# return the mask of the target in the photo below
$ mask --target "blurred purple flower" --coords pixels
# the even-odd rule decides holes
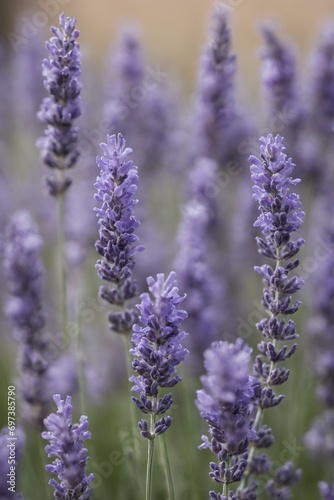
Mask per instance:
[[[206,369],[206,375],[201,377],[204,389],[197,391],[196,403],[201,415],[208,424],[211,437],[210,441],[206,436],[202,436],[203,444],[198,448],[202,449],[209,448],[218,458],[218,464],[210,463],[210,477],[217,482],[226,485],[241,480],[247,464],[247,453],[249,442],[257,437],[252,427],[250,416],[251,401],[253,396],[252,381],[249,375],[249,369],[251,349],[239,339],[233,344],[221,341],[213,343],[210,348],[205,351],[204,358],[204,365]]]
[[[98,276],[109,283],[108,287],[104,286],[100,288],[100,296],[111,304],[124,309],[109,313],[109,321],[112,330],[119,333],[129,333],[138,316],[133,308],[126,309],[126,302],[137,295],[137,285],[132,273],[135,264],[134,255],[144,248],[134,244],[139,240],[135,232],[140,224],[136,219],[133,213],[133,209],[139,200],[133,198],[138,188],[138,179],[137,168],[132,161],[127,159],[132,150],[126,147],[126,143],[122,135],[117,135],[107,136],[107,144],[101,144],[104,155],[97,158],[97,166],[101,169],[95,185],[97,190],[95,200],[102,205],[94,209],[99,219],[99,239],[96,243],[96,249],[103,258],[96,263]]]
[[[51,30],[54,35],[46,45],[49,55],[49,59],[44,59],[43,68],[44,84],[49,93],[49,97],[45,98],[38,113],[38,118],[47,125],[45,136],[37,141],[37,145],[41,150],[41,155],[45,164],[51,168],[60,170],[61,172],[74,166],[78,158],[79,154],[77,147],[78,137],[78,128],[73,126],[73,121],[81,115],[80,93],[82,84],[77,80],[80,73],[80,54],[79,45],[76,41],[80,32],[75,28],[77,20],[67,17],[62,13],[59,18],[60,29],[52,26]],[[66,190],[71,183],[70,177],[49,176],[46,181],[50,194],[56,196]]]
[[[319,486],[319,491],[321,496],[321,500],[334,500],[334,483],[328,484],[324,482],[320,482],[318,486]]]
[[[10,294],[6,304],[6,312],[14,327],[14,336],[19,343],[20,388],[22,409],[21,413],[23,418],[34,425],[41,425],[46,413],[46,406],[48,402],[48,397],[46,389],[46,375],[50,365],[48,349],[48,340],[43,330],[45,323],[45,318],[42,308],[42,265],[40,257],[42,242],[37,229],[28,212],[21,211],[14,214],[7,229],[4,254],[4,272]]]
[[[132,397],[134,404],[144,413],[156,416],[164,413],[169,410],[173,402],[170,392],[158,400],[159,387],[164,388],[174,387],[182,378],[176,374],[176,366],[186,358],[188,351],[182,347],[182,342],[187,338],[188,334],[180,330],[180,325],[187,316],[186,311],[178,308],[180,303],[184,300],[185,296],[179,296],[176,284],[176,274],[172,271],[165,281],[164,274],[158,274],[156,282],[152,277],[147,278],[148,289],[154,298],[154,302],[148,293],[143,293],[140,297],[142,302],[137,306],[140,311],[140,321],[142,326],[135,324],[133,328],[132,342],[135,347],[129,351],[135,358],[132,365],[138,375],[130,378],[134,385],[131,390],[140,394],[140,399]],[[142,436],[153,440],[157,434],[161,434],[169,428],[173,419],[168,415],[155,422],[154,428],[149,429],[146,420],[139,421]]]
[[[84,441],[91,438],[91,434],[88,430],[88,418],[81,415],[79,424],[72,424],[72,412],[71,397],[67,396],[65,401],[61,399],[60,394],[55,394],[53,398],[57,406],[57,414],[53,413],[43,420],[47,431],[42,433],[42,437],[50,442],[45,448],[48,457],[56,457],[53,463],[45,466],[47,471],[57,475],[60,482],[52,479],[48,482],[54,489],[54,498],[65,500],[90,500],[92,493],[89,483],[94,479],[94,474],[86,475],[86,467],[88,459],[87,450],[84,446]]]

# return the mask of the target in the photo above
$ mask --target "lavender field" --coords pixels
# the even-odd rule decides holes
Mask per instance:
[[[334,499],[334,169],[334,24],[326,23],[318,33],[303,68],[293,39],[286,39],[276,24],[260,24],[259,63],[247,83],[240,75],[233,27],[233,9],[223,3],[213,6],[205,40],[198,57],[196,82],[192,92],[182,89],[173,74],[147,54],[140,27],[130,23],[118,26],[118,37],[103,56],[103,70],[92,54],[76,19],[63,12],[47,30],[39,29],[36,12],[27,25],[8,33],[7,44],[0,48],[0,249],[2,258],[0,380],[0,500],[179,499],[243,500]],[[259,80],[259,89],[247,91],[247,84]],[[259,106],[249,97],[252,92],[261,96]]]

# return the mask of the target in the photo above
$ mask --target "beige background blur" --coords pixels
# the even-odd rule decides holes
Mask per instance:
[[[205,38],[205,33],[210,20],[210,13],[214,2],[207,0],[0,0],[0,8],[1,30],[4,35],[9,32],[14,16],[14,10],[21,11],[19,18],[25,15],[30,18],[40,10],[43,2],[52,1],[59,11],[64,10],[67,15],[75,16],[78,20],[78,26],[81,32],[80,41],[82,46],[92,54],[94,58],[102,62],[108,46],[115,38],[117,31],[124,22],[135,21],[141,28],[144,45],[152,61],[159,63],[163,69],[175,74],[182,86],[187,90],[192,90],[201,45]],[[327,20],[334,20],[334,0],[227,0],[223,3],[231,10],[231,23],[233,30],[233,47],[238,56],[241,81],[256,94],[258,72],[253,70],[258,67],[258,50],[261,42],[258,32],[259,23],[266,20],[276,21],[281,34],[295,43],[301,55],[301,61],[305,60],[305,55],[314,42],[322,23]],[[47,27],[57,23],[57,15],[49,16]],[[29,5],[32,10],[27,14],[21,14]]]

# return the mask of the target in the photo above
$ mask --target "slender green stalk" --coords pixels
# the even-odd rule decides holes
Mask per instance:
[[[146,494],[145,499],[147,500],[151,500],[152,496],[152,481],[153,461],[154,455],[155,439],[148,439],[148,453],[147,460],[146,483]],[[154,432],[155,416],[156,415],[152,414],[150,416],[150,432],[152,433]]]
[[[160,440],[161,444],[160,449],[161,461],[165,476],[166,483],[168,495],[168,499],[170,500],[174,500],[175,498],[174,488],[173,481],[170,464],[166,439],[165,433],[161,436]]]
[[[64,251],[64,210],[65,198],[64,193],[60,193],[57,197],[58,218],[57,227],[57,239],[58,261],[59,285],[60,312],[62,333],[65,339],[66,332],[67,320],[67,280],[66,265]],[[59,178],[62,178],[64,174],[63,170],[57,170]],[[67,343],[64,341],[65,345]]]
[[[87,407],[86,402],[86,387],[85,366],[85,362],[84,335],[82,330],[80,310],[80,284],[78,281],[76,289],[76,320],[75,322],[77,327],[76,346],[76,357],[78,373],[79,387],[80,400],[81,412],[82,415],[87,415],[86,410]]]
[[[128,381],[132,374],[133,374],[132,369],[132,357],[129,351],[132,347],[131,340],[131,332],[127,332],[122,335],[124,343],[125,354],[127,371],[127,375]],[[136,415],[135,410],[135,405],[130,401],[131,428],[131,433],[135,438],[136,432],[138,428]],[[140,449],[138,441],[134,439],[134,451],[137,459],[140,459]]]

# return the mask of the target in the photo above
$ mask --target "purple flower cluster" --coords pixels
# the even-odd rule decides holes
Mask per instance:
[[[86,416],[80,416],[80,424],[72,424],[72,412],[71,397],[67,396],[65,401],[61,399],[60,394],[55,394],[53,398],[57,406],[57,414],[51,413],[44,421],[47,431],[42,433],[42,437],[50,442],[45,448],[48,457],[56,457],[53,463],[45,466],[47,471],[57,475],[60,482],[52,479],[48,482],[54,489],[54,498],[62,500],[90,500],[92,491],[89,485],[94,478],[93,474],[86,476],[87,454],[87,450],[84,446],[84,441],[91,438],[91,434],[88,430],[88,420]]]
[[[206,190],[210,186],[217,171],[217,166],[214,161],[203,158],[196,165],[190,177],[191,191],[191,198],[183,208],[181,222],[178,235],[178,252],[175,261],[175,267],[181,288],[187,290],[187,306],[188,318],[186,323],[188,331],[192,333],[189,338],[191,345],[191,352],[189,357],[192,361],[192,367],[196,369],[202,365],[202,358],[204,350],[210,345],[212,341],[217,339],[219,325],[222,320],[221,295],[221,287],[214,271],[213,261],[215,254],[212,243],[212,236],[218,228],[218,209],[216,201]]]
[[[172,271],[165,281],[164,274],[158,274],[156,281],[151,277],[147,278],[148,288],[154,299],[153,301],[148,293],[141,294],[141,303],[137,306],[140,311],[140,325],[134,324],[132,340],[134,347],[129,351],[135,358],[132,365],[138,375],[130,378],[134,385],[131,390],[140,394],[140,398],[132,397],[134,404],[144,413],[154,417],[154,425],[149,428],[147,423],[143,418],[139,423],[141,434],[145,438],[153,440],[157,434],[161,434],[169,428],[172,422],[172,418],[168,416],[155,421],[156,416],[166,413],[173,404],[172,394],[168,393],[158,400],[159,388],[167,388],[174,387],[182,378],[176,374],[176,366],[184,360],[188,354],[188,350],[182,347],[182,342],[187,338],[188,334],[180,330],[180,326],[187,316],[186,311],[178,308],[180,303],[184,300],[185,296],[179,296],[176,284],[176,274]]]
[[[28,212],[21,211],[14,214],[7,228],[4,257],[4,271],[10,294],[6,306],[6,312],[14,327],[14,336],[19,343],[20,390],[22,406],[22,415],[25,420],[37,426],[42,425],[43,419],[46,415],[46,406],[48,402],[48,396],[46,392],[46,375],[50,365],[47,340],[43,331],[45,324],[45,318],[42,308],[42,265],[40,256],[42,241],[37,229]]]
[[[279,40],[274,31],[268,26],[262,27],[262,33],[265,43],[265,47],[262,52],[263,65],[262,68],[262,81],[267,91],[270,114],[290,128],[287,136],[290,137],[291,133],[296,132],[298,125],[300,125],[303,118],[303,113],[298,96],[296,78],[296,64],[295,57],[291,48]]]
[[[9,435],[7,428],[3,428],[0,432],[0,500],[22,500],[23,498],[20,493],[15,494],[18,480],[19,464],[22,456],[25,440],[25,433],[19,428],[15,428],[14,436]],[[11,473],[14,466],[14,474]]]
[[[197,391],[196,403],[201,415],[208,424],[211,437],[210,441],[206,436],[202,436],[203,443],[199,449],[209,448],[218,458],[218,463],[210,462],[210,477],[217,482],[224,485],[223,496],[210,491],[210,498],[220,500],[231,498],[226,496],[228,485],[241,480],[247,465],[249,442],[257,437],[252,427],[250,416],[251,403],[253,396],[252,381],[249,375],[249,369],[251,349],[239,339],[233,344],[221,341],[213,343],[211,347],[205,351],[204,360],[204,365],[206,369],[206,375],[201,377],[204,389]]]
[[[118,309],[109,314],[109,321],[112,330],[118,333],[129,333],[138,316],[133,308],[126,308],[126,301],[134,298],[137,293],[136,282],[132,275],[132,271],[135,265],[134,255],[144,248],[135,244],[138,240],[135,231],[140,224],[133,215],[133,210],[138,200],[133,198],[138,188],[138,179],[137,168],[132,161],[127,159],[132,150],[128,148],[122,134],[107,136],[107,143],[100,144],[104,155],[97,158],[97,166],[101,169],[95,185],[97,190],[95,198],[101,205],[94,210],[99,218],[99,237],[95,246],[102,259],[97,261],[96,265],[98,276],[110,285],[100,287],[100,296]]]
[[[42,159],[46,165],[59,171],[59,175],[47,177],[47,185],[50,194],[56,196],[66,190],[71,183],[71,179],[62,175],[65,170],[74,166],[77,161],[79,154],[77,145],[78,139],[78,128],[73,126],[73,121],[81,115],[80,93],[82,84],[77,80],[80,73],[80,52],[77,40],[79,32],[76,28],[76,20],[65,16],[61,14],[59,19],[60,29],[52,26],[51,30],[54,35],[46,45],[49,55],[49,59],[44,59],[43,67],[44,84],[50,96],[43,100],[38,116],[41,121],[46,124],[45,137],[39,139],[37,145],[41,150]]]
[[[262,276],[265,287],[263,288],[262,303],[269,316],[260,321],[256,326],[265,339],[258,346],[260,353],[256,358],[254,366],[254,374],[258,382],[254,384],[254,403],[258,406],[255,429],[259,435],[267,435],[267,440],[257,441],[254,445],[257,449],[270,446],[273,441],[270,430],[261,425],[263,411],[281,403],[284,395],[276,395],[274,389],[288,380],[289,370],[279,365],[293,355],[297,347],[296,342],[289,349],[285,343],[298,337],[294,321],[290,319],[286,321],[283,316],[291,315],[299,309],[300,301],[292,303],[292,295],[298,291],[304,282],[297,276],[289,277],[290,273],[298,267],[299,259],[291,260],[298,252],[305,240],[300,239],[293,241],[290,236],[301,227],[304,215],[300,209],[301,205],[298,195],[290,192],[290,186],[294,186],[300,181],[291,177],[295,165],[284,154],[283,137],[269,135],[260,139],[261,160],[251,155],[251,177],[254,184],[253,197],[259,204],[260,213],[254,225],[260,227],[265,238],[257,238],[258,249],[260,254],[275,261],[275,268],[269,265],[263,265],[254,269]],[[290,465],[286,464],[282,473],[278,475],[275,481],[269,482],[267,486],[274,498],[281,498],[281,486],[284,485],[284,498],[288,498],[288,488],[294,484],[300,476],[300,471],[292,472]],[[253,458],[255,449],[253,449],[246,476],[251,475],[256,466],[257,457]],[[286,473],[286,480],[282,482],[281,477]],[[279,342],[285,342],[282,347]]]
[[[228,15],[226,9],[222,6],[217,6],[214,12],[211,38],[204,50],[201,62],[197,94],[197,108],[195,112],[195,121],[197,128],[195,132],[196,138],[196,156],[201,157],[203,156],[213,158],[220,162],[223,155],[222,149],[227,145],[223,138],[234,117],[234,77],[236,69],[235,55],[231,54],[231,36],[228,24]]]

